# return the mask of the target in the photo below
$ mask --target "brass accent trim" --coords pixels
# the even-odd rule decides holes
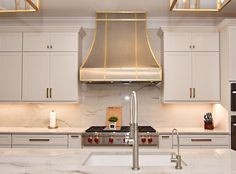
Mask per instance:
[[[97,14],[104,13],[112,13],[116,14],[117,13],[129,14],[138,13],[136,14],[140,13],[143,14],[141,13],[146,13],[146,11],[131,11],[119,10],[121,11],[117,10],[119,11],[96,11]]]
[[[172,11],[173,10],[175,5],[176,5],[177,0],[173,0],[171,4],[171,0],[170,3],[170,11]]]
[[[174,8],[177,2],[177,0],[173,0],[171,3],[171,0],[170,1],[170,11],[182,11],[197,12],[218,12],[222,10],[231,0],[228,0],[223,6],[222,3],[221,4],[220,0],[215,0],[217,4],[215,5],[218,7],[214,8],[209,8],[201,9],[199,6],[200,2],[198,1],[196,1],[196,7],[198,8]]]
[[[16,7],[14,8],[16,9],[12,9],[6,10],[8,9],[0,10],[0,13],[11,13],[26,12],[34,12],[39,10],[39,0],[36,1],[35,3],[31,0],[25,0],[25,4],[26,2],[34,9],[19,9],[18,6],[19,8],[18,0],[15,0]]]
[[[52,98],[52,88],[50,88],[50,92],[49,95],[50,93],[50,98]]]
[[[31,1],[33,0],[26,0],[34,9],[35,11],[39,10],[38,4],[39,6],[39,1],[37,0],[36,4],[38,5],[36,5]]]
[[[96,22],[96,27],[93,38],[92,44],[87,55],[80,68],[83,68],[88,59],[90,54],[91,54],[93,48],[96,41],[97,32],[98,22]]]
[[[46,98],[50,98],[48,97],[49,95],[49,88],[46,88]]]
[[[222,6],[220,6],[222,7],[217,10],[220,11],[232,0],[230,0],[227,2]],[[218,4],[220,1],[221,0],[218,0]]]
[[[155,62],[156,62],[157,65],[160,70],[160,81],[162,81],[162,69],[159,63],[158,62],[156,57],[151,47],[150,40],[149,42],[149,37],[147,29],[147,23],[145,22],[146,37],[146,38],[148,45],[150,51],[153,57]],[[146,18],[146,13],[145,16]]]

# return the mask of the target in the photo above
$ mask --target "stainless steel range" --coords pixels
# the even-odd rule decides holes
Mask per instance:
[[[104,126],[93,126],[89,128],[82,135],[82,144],[85,146],[130,146],[125,142],[125,138],[128,134],[129,136],[130,127],[128,126],[123,126],[115,130],[111,130]],[[158,144],[158,134],[154,128],[150,126],[140,126],[138,127],[139,133],[139,144],[143,146],[157,146]]]

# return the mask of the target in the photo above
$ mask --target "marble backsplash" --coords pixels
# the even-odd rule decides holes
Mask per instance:
[[[125,96],[129,96],[132,90],[137,91],[139,116],[139,125],[151,125],[155,127],[203,127],[203,115],[207,112],[213,112],[214,108],[212,104],[163,104],[161,101],[161,95],[160,84],[156,85],[144,84],[80,84],[80,103],[65,103],[51,104],[41,103],[1,104],[0,107],[0,126],[3,127],[22,126],[27,127],[44,127],[48,126],[49,118],[49,114],[51,110],[57,111],[58,125],[62,127],[72,126],[73,127],[88,127],[92,125],[105,125],[106,117],[106,108],[110,106],[122,106],[122,116],[123,114],[122,125],[129,125],[129,102],[131,101],[125,99]],[[227,116],[215,113],[216,127],[220,127],[224,128],[227,127]]]

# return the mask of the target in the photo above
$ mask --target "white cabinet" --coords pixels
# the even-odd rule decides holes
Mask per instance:
[[[21,79],[22,71],[22,33],[0,33],[0,83],[1,81],[0,90],[0,101],[6,102],[11,101],[20,101],[21,99],[21,83],[22,77]]]
[[[219,49],[219,33],[215,32],[209,33],[183,33],[168,32],[163,34],[164,50],[164,67],[164,71],[163,75],[164,79],[164,102],[184,102],[188,101],[195,102],[218,102],[220,99],[220,72]]]
[[[165,52],[164,55],[164,101],[168,102],[169,101],[207,101],[211,102],[220,100],[219,85],[220,81],[219,80],[219,53],[217,52]]]
[[[218,147],[225,148],[229,148],[229,135],[180,135],[180,143],[181,149],[183,146],[183,148],[187,147],[187,148],[191,147],[194,148],[198,147],[203,148],[220,148]],[[177,140],[175,136],[173,143],[174,141],[174,146],[177,146]]]
[[[0,147],[10,148],[11,146],[11,134],[0,134]]]
[[[43,33],[45,32],[40,33],[34,32],[36,33],[24,33],[23,42],[24,43],[23,47],[23,51],[51,51],[49,52],[54,51],[62,52],[67,51],[77,52],[78,50],[78,34],[76,33],[65,33],[67,32],[61,33]]]
[[[220,101],[220,70],[219,53],[217,52],[196,52],[192,53],[192,82],[193,96],[193,100],[200,101]]]
[[[67,136],[66,134],[58,135],[39,134],[37,134],[13,134],[12,137],[12,147],[14,148],[23,147],[28,148],[26,147],[35,148],[43,147],[50,148],[67,148]]]
[[[218,133],[212,134],[184,134],[180,133],[179,138],[180,136],[180,141],[179,139],[180,144],[180,148],[186,148],[191,149],[202,148],[206,149],[207,148],[229,148],[229,135],[223,134],[216,134]],[[159,137],[159,148],[162,149],[171,149],[172,147],[172,137],[171,133],[169,134],[160,134]],[[175,134],[173,137],[173,145],[175,149],[177,146],[177,138]]]
[[[24,101],[76,101],[78,98],[78,56],[76,52],[54,52],[50,53],[44,52],[30,52],[28,53],[24,53],[23,60],[23,97],[22,97]]]
[[[82,139],[80,134],[69,134],[68,137],[68,148],[81,148],[82,146],[82,140],[81,142]]]
[[[1,81],[0,90],[0,101],[20,101],[21,99],[21,93],[22,67],[22,53],[18,52],[0,52],[0,83]]]
[[[190,92],[192,84],[192,70],[191,63],[192,65],[191,53],[187,52],[165,52],[164,55],[164,100],[167,101],[180,101],[184,100],[187,101],[191,99]]]
[[[218,32],[208,33],[189,33],[181,32],[177,33],[175,32],[171,33],[167,32],[168,33],[164,33],[164,51],[210,51],[219,51],[219,34]]]
[[[13,51],[22,51],[22,33],[0,33],[0,51],[4,51],[8,52]]]
[[[166,135],[159,135],[159,148],[162,149],[171,149],[172,147],[172,136],[168,134]]]

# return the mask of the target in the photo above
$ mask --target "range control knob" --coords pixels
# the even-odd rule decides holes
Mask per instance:
[[[145,143],[146,142],[146,138],[144,137],[141,138],[142,143]]]
[[[95,143],[97,143],[98,145],[99,141],[99,137],[95,137],[94,139]]]
[[[111,136],[109,139],[109,143],[111,143],[111,145],[114,141],[114,140]]]
[[[89,137],[88,140],[89,143],[92,143],[92,139],[93,141],[92,137]]]
[[[148,139],[148,143],[152,143],[153,140],[150,136]]]

